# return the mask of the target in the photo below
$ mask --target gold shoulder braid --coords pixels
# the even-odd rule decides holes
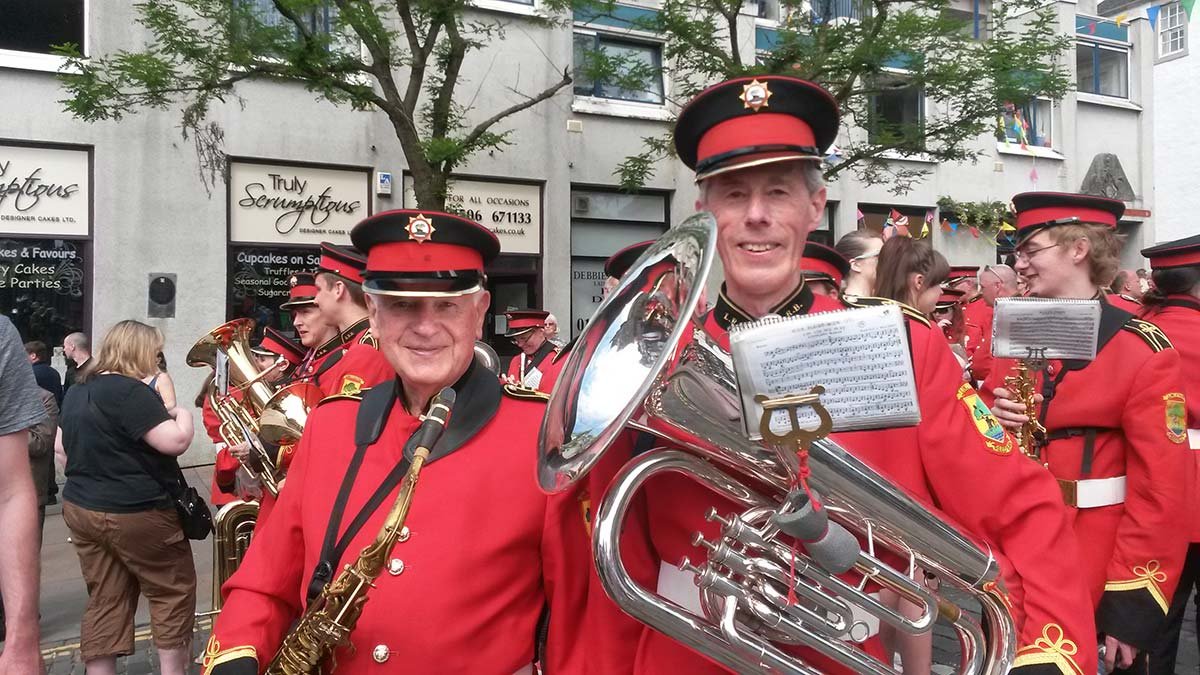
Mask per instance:
[[[1173,346],[1166,334],[1157,326],[1150,322],[1135,318],[1126,322],[1122,327],[1123,330],[1129,331],[1139,336],[1155,352],[1160,352]]]
[[[514,398],[525,400],[530,400],[544,402],[549,402],[550,395],[539,390],[512,384],[505,384],[503,387],[504,393]]]
[[[898,306],[904,315],[928,327],[932,327],[932,323],[925,315],[915,308],[904,303],[887,298],[868,296],[842,295],[842,299],[843,303],[851,307],[868,307],[890,305]]]

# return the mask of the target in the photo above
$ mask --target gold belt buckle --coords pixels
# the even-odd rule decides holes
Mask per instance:
[[[1073,508],[1077,507],[1077,493],[1078,485],[1077,481],[1071,480],[1057,479],[1058,484],[1065,504]]]

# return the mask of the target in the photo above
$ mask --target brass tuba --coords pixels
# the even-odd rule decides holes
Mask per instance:
[[[216,381],[209,400],[221,421],[220,434],[228,445],[237,445],[247,441],[250,445],[250,456],[245,465],[248,471],[262,483],[264,489],[273,496],[278,496],[280,476],[274,459],[263,445],[262,441],[278,444],[294,443],[302,432],[310,410],[321,398],[320,390],[310,383],[294,383],[277,391],[264,379],[275,368],[283,366],[281,361],[268,370],[259,370],[248,341],[255,324],[251,319],[235,319],[215,328],[197,342],[187,353],[186,363],[194,367],[212,367],[224,381],[227,391],[241,391],[242,401],[217,391]]]
[[[219,612],[222,606],[221,588],[237,569],[250,545],[259,510],[259,503],[252,501],[236,500],[225,505],[219,510],[214,520],[212,608],[213,612]]]
[[[575,345],[557,383],[540,432],[539,482],[546,491],[562,491],[586,474],[618,435],[631,428],[655,434],[679,449],[659,449],[637,456],[622,469],[600,503],[593,535],[593,554],[605,592],[628,614],[735,671],[814,675],[818,670],[786,650],[788,646],[806,646],[855,671],[883,675],[895,669],[851,645],[868,637],[864,613],[909,634],[928,633],[939,619],[949,622],[960,636],[962,673],[1006,673],[1015,658],[1015,628],[1001,593],[998,564],[989,551],[828,438],[814,441],[809,449],[810,485],[820,492],[832,519],[854,532],[863,544],[852,567],[855,583],[831,573],[779,535],[772,517],[782,511],[795,475],[795,461],[744,436],[731,357],[701,330],[698,307],[714,256],[716,223],[710,214],[698,214],[665,235],[645,253],[601,304]],[[723,525],[716,541],[694,540],[707,561],[697,566],[682,560],[679,568],[692,573],[701,594],[702,617],[635,582],[626,569],[619,546],[625,515],[636,493],[654,474],[681,472],[744,508],[743,512],[698,514]],[[967,613],[914,578],[920,568],[936,574],[944,585],[966,592],[981,604],[987,631]],[[919,619],[909,619],[863,591],[869,581],[891,589],[923,610]],[[907,561],[904,570],[884,564],[882,557]],[[800,602],[787,601],[790,586]]]

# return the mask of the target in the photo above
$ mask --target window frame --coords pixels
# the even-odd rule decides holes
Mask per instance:
[[[1168,60],[1188,55],[1188,28],[1189,20],[1187,14],[1179,0],[1163,4],[1158,21],[1158,29],[1156,33],[1156,51],[1158,60]],[[1164,38],[1168,37],[1167,30],[1178,31],[1181,47],[1177,50],[1169,52],[1164,52]],[[1167,27],[1167,14],[1169,10],[1173,10],[1172,15],[1180,21],[1177,26]]]
[[[661,121],[669,121],[674,119],[668,110],[670,98],[670,80],[663,69],[663,50],[665,46],[660,38],[638,31],[626,31],[620,32],[577,26],[572,29],[573,50],[576,36],[590,36],[595,40],[594,45],[598,48],[601,40],[609,40],[613,42],[652,47],[656,55],[663,101],[657,103],[597,95],[598,87],[603,86],[598,82],[592,82],[592,94],[578,93],[572,85],[573,100],[572,105],[573,111],[582,113],[601,114]]]
[[[1037,120],[1036,114],[1031,116],[1026,114],[1029,110],[1036,113],[1035,104],[1046,104],[1048,123],[1047,136],[1050,144],[1044,145],[1033,143],[1026,144],[1030,148],[1038,148],[1052,150],[1054,146],[1053,142],[1055,138],[1055,125],[1054,120],[1057,107],[1054,101],[1045,97],[1038,96],[1021,105],[1013,104],[1016,109],[1021,111],[1028,121],[1032,117]],[[1010,136],[1010,126],[1004,125],[1005,138],[997,140],[1001,143],[1020,144],[1020,138]]]
[[[539,17],[545,16],[541,0],[532,0],[527,4],[519,0],[468,0],[467,5],[475,9],[522,16]]]
[[[878,94],[869,94],[868,99],[868,116],[866,130],[869,143],[877,143],[875,136],[877,132],[876,127],[875,100]],[[927,110],[927,103],[923,87],[917,89],[917,101],[918,105],[917,116],[920,125],[923,131]],[[907,70],[892,68],[884,68],[879,76],[900,79],[906,79],[912,74]]]
[[[16,50],[0,49],[0,69],[4,68],[55,73],[64,72],[70,72],[65,67],[68,59],[58,55]],[[85,59],[90,58],[91,52],[91,12],[93,0],[79,0],[83,6],[83,38],[80,50]]]
[[[1092,86],[1095,90],[1087,90],[1078,87],[1079,81],[1079,74],[1077,69],[1075,79],[1078,93],[1118,100],[1132,101],[1132,80],[1130,69],[1131,46],[1127,43],[1122,43],[1096,39],[1083,39],[1076,37],[1076,65],[1078,61],[1078,50],[1082,47],[1086,47],[1092,50]],[[1101,93],[1099,85],[1101,80],[1100,61],[1099,55],[1101,51],[1107,51],[1123,54],[1125,61],[1125,91],[1124,95]]]

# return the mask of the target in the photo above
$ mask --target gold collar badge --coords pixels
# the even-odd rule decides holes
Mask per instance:
[[[769,89],[768,84],[754,79],[750,83],[743,85],[743,89],[740,98],[743,102],[745,108],[751,109],[756,113],[762,108],[768,107],[769,98],[774,94]]]
[[[408,224],[405,228],[412,240],[422,243],[431,239],[435,229],[432,220],[423,214],[418,214],[409,218]]]

